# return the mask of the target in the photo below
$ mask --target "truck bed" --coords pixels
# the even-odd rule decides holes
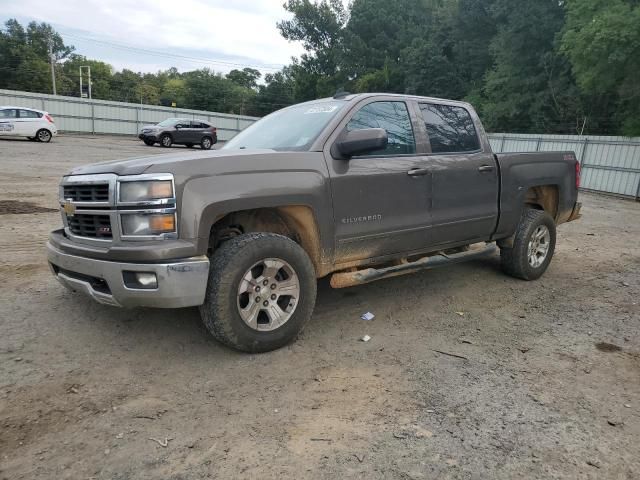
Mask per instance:
[[[500,171],[499,220],[494,237],[496,239],[511,235],[518,223],[521,212],[521,207],[533,188],[541,189],[550,202],[557,204],[557,210],[555,220],[557,224],[564,223],[572,216],[577,200],[579,181],[579,165],[574,152],[570,151],[538,152],[504,153],[494,154]]]

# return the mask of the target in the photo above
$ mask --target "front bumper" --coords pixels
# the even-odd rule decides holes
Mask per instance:
[[[152,134],[139,133],[138,138],[144,141],[145,140],[154,141],[158,141],[158,139],[156,135]]]
[[[108,305],[124,307],[136,307],[140,306],[166,308],[175,308],[201,305],[204,301],[209,271],[209,260],[205,255],[164,263],[122,263],[83,257],[65,253],[48,242],[47,247],[48,261],[55,276],[63,285],[71,290],[83,292],[99,302]],[[125,285],[123,274],[124,271],[155,273],[157,280],[157,289],[142,289],[130,288]]]

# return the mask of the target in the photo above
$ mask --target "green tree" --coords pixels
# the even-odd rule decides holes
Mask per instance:
[[[185,80],[175,75],[173,77],[167,78],[161,90],[160,103],[166,106],[170,106],[175,103],[177,107],[182,107],[185,105],[186,93],[186,84]]]
[[[73,47],[65,45],[61,36],[55,32],[50,24],[31,22],[26,29],[15,19],[9,19],[5,24],[5,31],[0,30],[0,88],[5,88],[46,93],[51,93],[52,89],[50,73],[49,43],[51,44],[53,56],[56,64],[65,59],[73,52]],[[58,74],[56,79],[61,81],[63,77]]]
[[[249,89],[253,89],[257,88],[257,82],[262,76],[260,71],[253,68],[248,68],[248,67],[241,70],[234,69],[229,72],[226,76],[227,79],[238,85]]]
[[[404,92],[405,70],[401,67],[404,62],[403,52],[417,37],[423,42],[428,32],[428,25],[424,25],[428,19],[427,9],[421,0],[354,0],[344,34],[344,42],[343,67],[355,81],[356,88],[360,91],[372,88],[393,92]]]
[[[482,96],[478,100],[478,105],[489,130],[552,133],[569,131],[584,118],[580,94],[574,83],[566,58],[557,52],[555,38],[564,25],[564,10],[562,4],[556,0],[541,0],[534,2],[527,0],[495,0],[491,10],[497,25],[497,33],[490,44],[495,65],[486,73]]]
[[[567,13],[567,22],[562,35],[562,50],[569,58],[578,83],[586,92],[599,97],[617,98],[619,105],[617,118],[622,124],[622,131],[629,135],[640,135],[640,3],[636,0],[568,0],[566,5]]]
[[[89,66],[91,70],[91,77],[92,97],[99,99],[110,99],[112,96],[111,85],[113,74],[113,67],[106,63],[100,61],[88,59],[84,56],[75,54],[71,54],[67,60],[61,64],[59,70],[61,76],[57,86],[59,95],[74,96],[80,96],[80,67]],[[87,82],[86,73],[86,69],[84,72],[83,82]]]
[[[294,89],[294,96],[297,101],[307,100],[333,94],[338,86],[344,83],[345,77],[341,75],[340,66],[343,44],[343,31],[348,15],[341,0],[322,0],[315,2],[308,0],[288,0],[283,7],[293,14],[293,18],[276,24],[285,39],[295,41],[301,41],[307,53],[301,55],[300,59],[293,62],[289,74],[295,78],[295,83],[300,87]]]
[[[291,67],[284,67],[281,71],[274,73],[269,73],[265,75],[265,83],[258,86],[258,92],[249,111],[250,114],[261,116],[295,103],[294,93],[295,89],[295,81],[293,77]]]

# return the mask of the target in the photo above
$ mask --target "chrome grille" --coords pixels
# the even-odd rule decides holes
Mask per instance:
[[[69,199],[75,202],[109,202],[109,186],[108,182],[103,184],[72,184],[63,186],[63,197],[65,201]]]
[[[107,214],[76,214],[72,216],[67,214],[67,224],[70,231],[73,235],[98,239],[111,240],[113,236],[112,232],[110,216]]]

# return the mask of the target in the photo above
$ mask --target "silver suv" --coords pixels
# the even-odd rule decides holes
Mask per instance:
[[[204,150],[210,149],[217,141],[217,129],[208,123],[201,120],[194,120],[179,118],[169,118],[155,125],[144,126],[141,130],[138,136],[146,145],[151,146],[157,143],[164,147],[170,147],[174,144],[179,144],[184,145],[190,148],[197,144]]]

